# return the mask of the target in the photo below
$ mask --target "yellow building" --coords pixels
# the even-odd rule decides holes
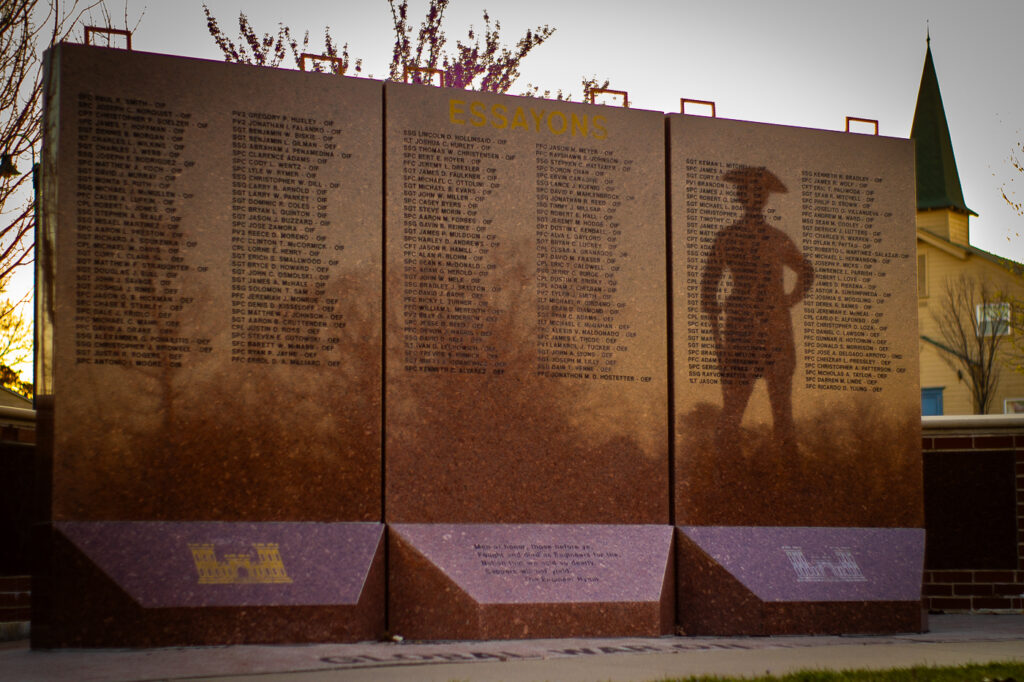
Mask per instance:
[[[917,241],[922,414],[977,414],[970,373],[978,371],[979,362],[949,361],[953,357],[976,359],[977,348],[997,342],[991,370],[998,375],[986,413],[1024,412],[1024,373],[1014,371],[1009,362],[1015,337],[1024,331],[1009,324],[1010,306],[1001,300],[1007,295],[1024,301],[1024,266],[970,246],[970,218],[977,215],[965,205],[929,44],[926,55],[911,136],[916,142],[917,198]],[[959,317],[963,329],[969,332],[959,343],[938,322],[950,309],[950,291],[960,295]],[[964,347],[973,348],[974,353],[963,353]]]

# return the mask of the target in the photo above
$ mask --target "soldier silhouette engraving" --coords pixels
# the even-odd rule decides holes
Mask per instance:
[[[701,307],[711,323],[718,362],[723,404],[716,440],[719,447],[735,446],[741,421],[757,378],[765,380],[772,411],[774,440],[777,447],[795,450],[796,443],[791,394],[796,358],[790,309],[804,297],[813,280],[813,269],[787,235],[767,222],[762,213],[770,193],[784,193],[788,190],[775,175],[765,168],[742,166],[727,171],[722,179],[736,185],[736,199],[744,207],[744,215],[735,223],[719,231],[705,266],[701,284]],[[722,306],[719,300],[719,285],[726,271],[731,275],[731,287]],[[797,277],[791,291],[786,290],[784,268],[792,270]],[[724,308],[724,330],[720,319]]]

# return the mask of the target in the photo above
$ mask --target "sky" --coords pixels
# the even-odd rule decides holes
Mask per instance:
[[[610,88],[628,91],[632,108],[678,112],[680,97],[715,101],[718,117],[831,130],[844,130],[846,115],[878,120],[880,135],[906,138],[910,133],[928,33],[967,205],[980,215],[971,220],[971,242],[975,247],[1024,262],[1024,218],[1007,205],[1000,192],[1003,187],[1017,201],[1024,201],[1024,175],[1011,167],[1010,157],[1024,139],[1024,88],[1020,87],[1024,53],[1020,50],[1019,29],[1024,23],[1024,0],[623,0],[520,0],[488,3],[484,0],[450,0],[445,22],[450,46],[472,25],[481,30],[484,8],[500,23],[505,44],[515,43],[527,29],[546,24],[556,29],[553,36],[525,58],[513,94],[523,93],[528,84],[581,97],[581,79],[587,75],[610,80]],[[239,11],[245,11],[258,32],[276,31],[280,22],[299,33],[310,31],[310,52],[322,52],[324,27],[364,64],[363,76],[383,78],[388,71],[393,35],[388,0],[206,0],[211,11],[228,35],[235,38]],[[127,25],[134,28],[134,50],[216,60],[224,59],[207,31],[202,0],[128,0]],[[418,27],[429,0],[409,0],[409,17]],[[108,2],[117,28],[125,27],[123,4]],[[31,271],[24,272],[19,286],[31,288]]]

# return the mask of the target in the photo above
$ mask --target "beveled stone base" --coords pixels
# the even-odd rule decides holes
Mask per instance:
[[[56,524],[36,531],[41,543],[37,557],[50,571],[34,576],[32,644],[34,648],[85,647],[143,647],[236,644],[358,641],[382,637],[385,629],[385,572],[382,524],[362,523],[93,522]]]
[[[408,639],[501,639],[603,636],[656,636],[673,632],[674,602],[672,568],[671,526],[432,524],[389,524],[389,614],[391,631]]]
[[[923,556],[923,529],[731,527],[690,527],[677,528],[678,624],[682,634],[693,635],[873,634],[922,631],[927,630],[927,617],[922,609],[920,591]]]

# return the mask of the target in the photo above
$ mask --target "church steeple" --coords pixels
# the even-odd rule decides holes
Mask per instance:
[[[911,134],[916,143],[917,205],[919,216],[919,226],[937,233],[945,239],[968,244],[967,218],[978,215],[966,206],[963,195],[946,118],[931,52],[929,35],[927,41],[926,54]],[[943,215],[922,216],[922,212],[941,211]]]

